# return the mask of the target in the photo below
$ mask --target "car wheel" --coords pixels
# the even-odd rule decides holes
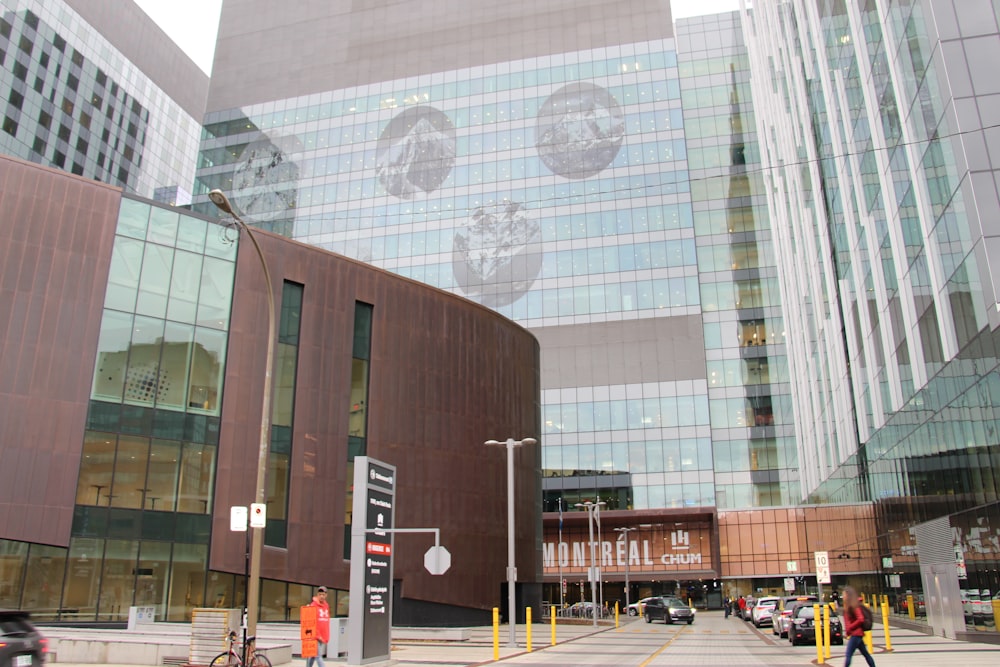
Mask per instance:
[[[637,611],[632,609],[629,609],[628,611],[628,615],[631,616],[635,616],[637,615]]]
[[[647,613],[645,617],[645,622],[647,623],[651,623],[652,621],[652,620],[651,616]]]
[[[693,619],[688,619],[687,624],[690,625],[693,623],[694,619],[692,618]]]

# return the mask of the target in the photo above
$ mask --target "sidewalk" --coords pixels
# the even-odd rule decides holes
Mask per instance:
[[[613,623],[595,628],[590,624],[556,625],[557,647],[551,647],[551,625],[532,624],[533,654],[527,654],[525,625],[518,626],[516,633],[517,647],[507,647],[508,629],[504,625],[499,628],[499,663],[511,665],[567,664],[559,657],[581,641],[589,657],[588,664],[620,665],[616,658],[616,642],[633,643],[639,636],[651,638],[658,631],[681,634],[694,644],[703,661],[695,662],[691,653],[685,656],[686,662],[678,663],[669,649],[661,657],[683,667],[696,664],[729,665],[729,661],[718,652],[723,642],[737,642],[764,664],[775,666],[816,664],[815,646],[791,647],[787,640],[776,638],[767,627],[758,630],[750,624],[712,612],[699,612],[695,626],[676,626],[648,625],[640,620],[621,617],[621,627],[616,629]],[[931,636],[912,629],[891,627],[892,652],[886,651],[883,627],[877,624],[873,632],[874,658],[878,667],[977,667],[981,665],[1000,665],[1000,646]],[[458,642],[425,637],[417,639],[403,627],[393,630],[392,659],[398,667],[474,667],[494,663],[492,627],[463,628],[465,639]],[[51,626],[39,628],[57,646],[59,641],[84,639],[100,640],[121,645],[127,641],[184,643],[188,640],[189,627],[175,624],[157,624],[141,633],[120,630],[76,629]],[[264,643],[288,643],[299,634],[295,624],[260,624],[258,632]],[[844,662],[844,646],[832,646],[831,657],[822,664],[838,667]],[[63,667],[96,667],[109,663],[82,663],[52,662]],[[325,660],[330,665],[346,664],[346,655]],[[286,665],[302,667],[306,660],[293,657]],[[864,658],[856,654],[852,664],[865,667]],[[112,667],[146,667],[119,663]]]
[[[436,633],[445,636],[453,635],[455,629],[443,628],[437,633],[432,629],[419,629],[415,632],[405,628],[393,628],[392,659],[399,665],[418,664],[422,667],[452,667],[493,663],[493,627],[469,627],[460,630],[467,638],[460,641],[433,638]],[[124,647],[134,643],[137,651],[150,645],[170,646],[170,650],[160,650],[174,658],[187,657],[186,649],[190,636],[190,627],[183,624],[156,623],[137,631],[38,625],[39,629],[48,639],[55,658],[49,663],[66,667],[149,667],[150,663],[130,664],[119,662],[66,662],[58,659],[60,642],[77,644],[84,642],[112,645],[121,653]],[[259,645],[297,644],[300,629],[297,624],[261,623],[258,627]],[[508,629],[505,624],[499,628],[499,653],[501,659],[526,652],[526,627],[522,624],[516,628],[517,647],[507,647]],[[556,629],[557,642],[564,642],[595,633],[595,628],[590,624],[559,624]],[[535,652],[551,645],[551,624],[532,624],[532,645]],[[346,646],[340,646],[340,658],[331,656],[324,661],[330,664],[344,664],[346,660]],[[291,662],[275,663],[273,667],[288,665],[298,667],[305,664],[305,658],[293,657]],[[615,628],[612,622],[598,627],[597,631]]]

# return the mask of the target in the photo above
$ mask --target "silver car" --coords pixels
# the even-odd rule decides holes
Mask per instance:
[[[756,627],[760,627],[772,624],[772,613],[775,612],[779,603],[779,598],[775,597],[761,597],[756,602],[751,612],[751,621]]]

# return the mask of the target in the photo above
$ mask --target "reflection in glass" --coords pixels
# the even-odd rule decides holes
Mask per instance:
[[[219,414],[219,401],[223,380],[225,353],[227,337],[224,332],[200,328],[196,328],[188,391],[188,411],[212,414]]]
[[[73,538],[70,543],[61,607],[64,613],[69,612],[74,613],[83,618],[94,618],[96,611],[95,603],[98,599],[99,573],[103,555],[104,540],[89,538]]]
[[[144,245],[141,241],[120,236],[116,236],[112,252],[104,307],[127,312],[132,312],[135,308],[144,251]]]
[[[169,578],[170,586],[167,605],[166,621],[190,621],[190,609],[205,606],[204,595],[207,567],[207,545],[175,544],[173,562]]]
[[[173,272],[170,278],[170,291],[166,315],[167,319],[187,323],[194,323],[197,315],[197,301],[200,287],[199,280],[201,274],[203,255],[181,251],[177,251],[174,259]]]
[[[92,393],[93,398],[121,402],[123,394],[129,347],[132,330],[132,315],[105,309],[102,321]]]
[[[97,612],[97,621],[118,621],[127,620],[129,611],[134,595],[136,564],[138,552],[138,541],[107,540],[100,582],[100,593]]]
[[[182,451],[179,478],[177,511],[201,514],[206,514],[210,512],[212,496],[212,485],[214,478],[216,448],[212,446],[192,443],[184,443]]]
[[[148,461],[149,443],[147,439],[128,436],[119,436],[114,473],[111,490],[107,496],[108,506],[121,508],[140,509],[145,491],[146,469]]]
[[[106,495],[111,493],[111,483],[114,464],[116,444],[114,435],[88,432],[84,442],[75,504],[86,505],[106,506],[110,503]]]
[[[167,598],[167,576],[169,569],[171,550],[171,544],[167,542],[143,541],[140,545],[139,561],[136,570],[134,604],[138,606],[152,606],[156,607],[155,618],[165,618]]]
[[[163,320],[137,316],[134,321],[125,382],[124,403],[136,405],[153,405],[161,392],[165,391],[173,381],[168,372],[160,374],[160,356],[164,325]]]
[[[173,263],[174,249],[149,243],[145,247],[137,301],[135,311],[138,314],[161,318],[166,315],[167,298]]]
[[[22,579],[28,552],[28,544],[24,542],[18,542],[7,540],[0,540],[0,608],[17,609],[20,604],[20,583]]]
[[[163,511],[174,511],[176,504],[176,491],[179,474],[180,444],[176,442],[163,440],[154,440],[150,446],[149,468],[142,503],[143,509]]]

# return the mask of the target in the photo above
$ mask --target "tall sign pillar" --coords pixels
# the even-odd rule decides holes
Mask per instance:
[[[353,509],[352,514],[348,656],[347,665],[362,665],[390,660],[391,655],[392,581],[392,539],[394,519],[396,467],[365,456],[359,456],[354,462]]]

